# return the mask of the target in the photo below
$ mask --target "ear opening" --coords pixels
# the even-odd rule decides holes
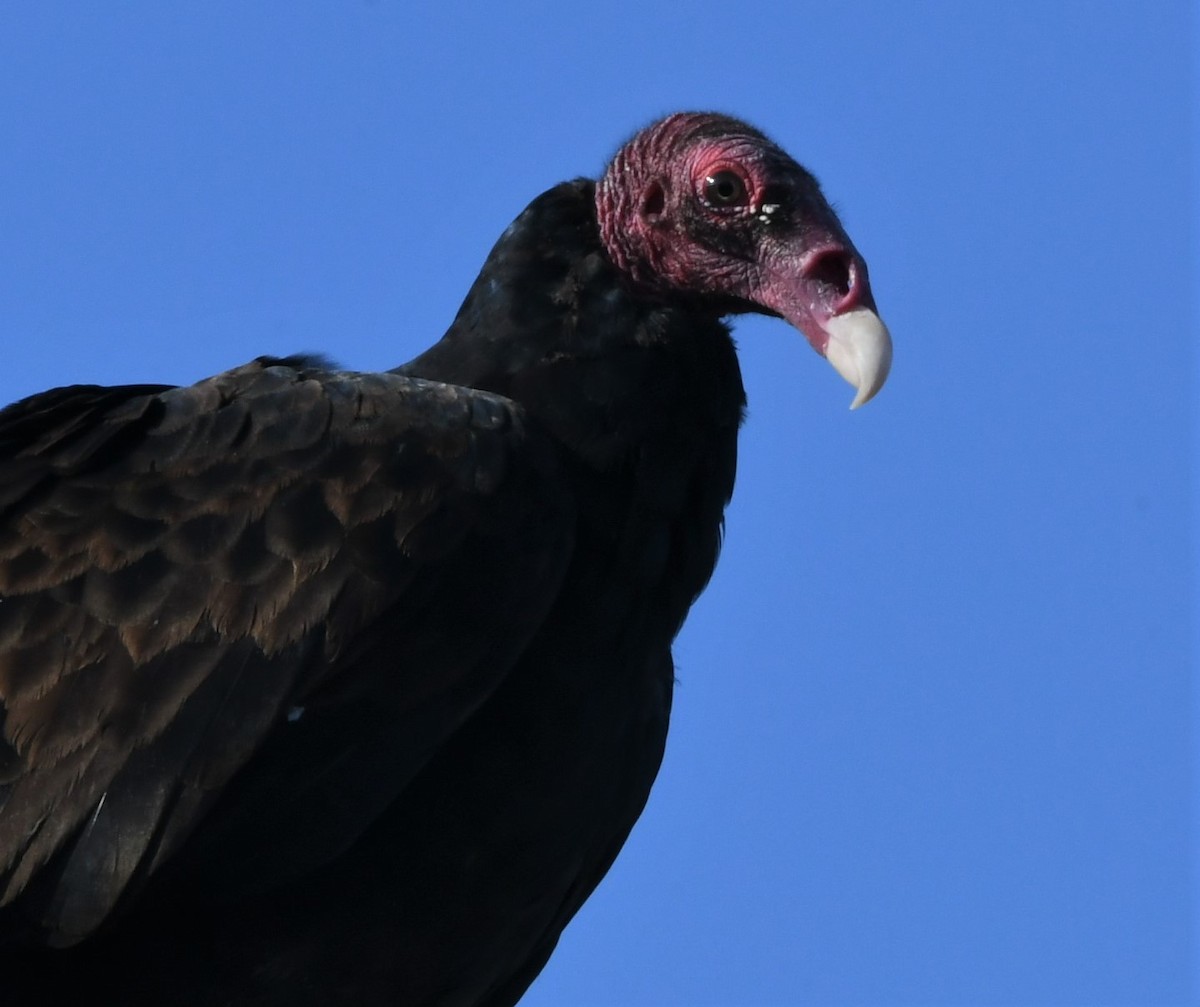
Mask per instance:
[[[644,217],[651,218],[656,218],[662,214],[665,206],[665,194],[662,186],[657,182],[652,182],[643,193],[641,204],[641,212]]]

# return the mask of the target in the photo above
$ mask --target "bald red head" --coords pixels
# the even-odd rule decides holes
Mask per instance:
[[[867,401],[883,384],[890,364],[891,348],[887,331],[877,317],[864,262],[822,194],[815,177],[760,132],[739,120],[712,113],[676,113],[641,131],[616,154],[597,187],[596,202],[601,235],[610,256],[638,288],[672,297],[690,297],[719,314],[754,311],[784,316],[859,390],[854,405]]]

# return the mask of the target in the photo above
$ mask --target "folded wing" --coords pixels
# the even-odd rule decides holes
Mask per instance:
[[[500,682],[553,603],[571,552],[573,509],[551,452],[514,404],[499,396],[402,376],[337,372],[307,358],[264,359],[190,387],[66,388],[35,397],[0,411],[0,911],[54,944],[73,944],[99,927],[127,893],[181,850],[220,886],[264,886],[329,859],[350,843]]]

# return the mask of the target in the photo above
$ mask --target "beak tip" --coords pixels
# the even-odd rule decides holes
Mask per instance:
[[[824,355],[837,372],[858,390],[850,408],[854,410],[866,403],[883,387],[889,373],[892,359],[892,344],[887,328],[875,312],[867,308],[858,308],[829,319],[825,327],[829,337]]]

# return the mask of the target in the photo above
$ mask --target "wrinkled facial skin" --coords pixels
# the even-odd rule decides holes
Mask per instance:
[[[596,192],[601,231],[615,261],[640,285],[674,295],[691,293],[721,313],[756,311],[783,316],[860,391],[854,405],[862,404],[881,387],[891,360],[890,340],[876,313],[866,267],[811,174],[765,137],[739,121],[705,114],[680,114],[646,129],[618,153]]]

